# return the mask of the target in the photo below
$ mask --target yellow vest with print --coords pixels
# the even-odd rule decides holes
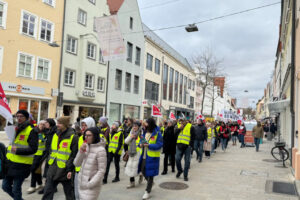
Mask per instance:
[[[72,151],[71,150],[71,145],[74,135],[73,133],[70,138],[65,139],[61,140],[60,144],[58,144],[58,140],[59,138],[56,133],[55,135],[54,133],[51,146],[51,151],[50,158],[48,162],[49,165],[52,165],[56,158],[57,166],[60,168],[66,168],[66,163],[68,160]]]
[[[81,146],[84,142],[83,137],[83,135],[81,135],[78,140],[78,151],[79,151]],[[78,172],[80,172],[81,167],[75,167],[75,171]]]
[[[158,150],[152,150],[148,148],[147,151],[147,156],[152,157],[160,157],[161,150],[160,149]],[[157,139],[158,135],[157,133],[155,136],[151,137],[149,141],[148,140],[149,145],[154,144],[156,144]]]
[[[207,133],[208,139],[211,139],[213,134],[214,134],[214,130],[212,128],[208,128],[210,129],[207,129]]]
[[[30,155],[17,155],[11,152],[12,145],[9,145],[7,149],[7,152],[6,156],[9,161],[22,164],[25,164],[32,165],[33,163],[34,154]],[[21,131],[15,139],[13,145],[17,147],[18,148],[28,148],[29,146],[28,142],[27,141],[32,129],[34,129],[30,126],[28,126],[22,131]]]
[[[100,138],[101,138],[105,139],[106,143],[106,145],[108,145],[108,141],[105,136],[104,133],[106,132],[107,128],[108,127],[104,128],[101,128]]]
[[[39,140],[37,153],[36,151],[35,155],[40,156],[42,156],[44,151],[45,151],[46,148],[45,143],[45,135],[42,133],[40,133],[39,132],[39,137],[40,137],[40,134],[43,136],[41,137],[43,138],[39,138]]]
[[[193,124],[188,123],[180,133],[177,140],[177,143],[180,143],[188,145],[190,144],[190,140],[191,136],[190,132],[192,125]]]
[[[115,135],[110,134],[110,140],[108,148],[108,152],[111,152],[115,154],[118,147],[119,140],[121,135],[122,131],[117,132],[119,133],[113,134]],[[123,140],[122,146],[118,153],[120,155],[122,154],[124,142],[124,137]]]

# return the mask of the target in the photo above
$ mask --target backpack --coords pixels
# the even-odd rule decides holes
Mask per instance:
[[[6,171],[6,148],[4,144],[2,143],[0,143],[0,179],[3,179],[5,177]]]

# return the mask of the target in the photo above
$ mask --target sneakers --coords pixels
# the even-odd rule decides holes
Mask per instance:
[[[176,177],[177,178],[179,178],[182,173],[183,172],[177,172]]]
[[[135,182],[130,182],[130,183],[127,187],[127,189],[134,188],[135,186]]]
[[[188,181],[188,177],[184,177],[184,181]]]
[[[43,189],[43,185],[41,184],[42,185],[37,185],[35,189],[37,190],[35,191],[38,191],[42,189]]]
[[[36,188],[32,187],[30,187],[29,189],[28,187],[27,194],[31,194],[35,192],[36,190]]]
[[[142,198],[143,198],[143,200],[149,199],[150,198],[150,194],[146,191],[145,192]]]
[[[121,180],[117,177],[112,180],[113,183],[118,182]]]

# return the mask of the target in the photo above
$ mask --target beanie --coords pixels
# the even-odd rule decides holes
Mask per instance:
[[[99,121],[102,123],[107,123],[107,118],[104,116],[103,116],[99,118]]]
[[[50,124],[50,127],[52,127],[56,126],[56,122],[53,120],[55,119],[49,118],[45,120]]]
[[[29,117],[29,113],[25,110],[19,110],[18,112],[17,110],[16,116],[18,114],[22,114],[28,121]]]
[[[119,122],[115,121],[115,123],[114,121],[112,125],[115,125],[117,129],[118,127],[119,129],[120,124],[119,126]]]
[[[70,125],[70,117],[68,116],[63,116],[59,118],[58,118],[57,122],[61,124],[63,124],[67,129]]]

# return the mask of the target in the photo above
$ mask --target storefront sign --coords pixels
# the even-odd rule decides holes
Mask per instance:
[[[21,93],[33,94],[40,95],[45,95],[45,89],[43,88],[31,86],[29,86],[18,84],[2,82],[3,89],[6,91],[16,92]]]
[[[82,93],[83,96],[90,97],[95,97],[95,93],[93,91],[83,90]]]
[[[142,105],[147,105],[148,103],[148,101],[147,100],[143,100],[142,103]]]

